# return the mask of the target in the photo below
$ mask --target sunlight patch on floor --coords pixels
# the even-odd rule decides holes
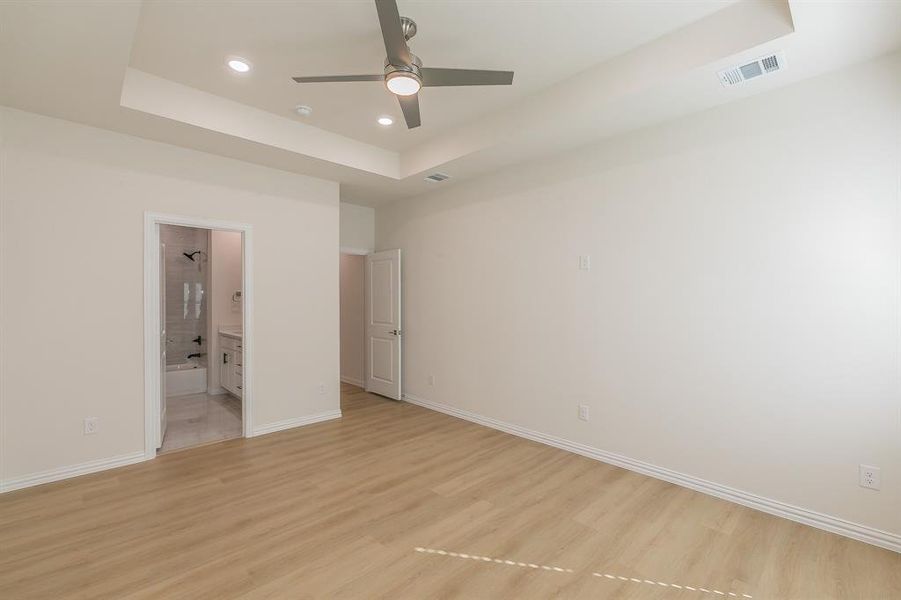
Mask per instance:
[[[598,577],[625,582],[640,583],[672,588],[682,590],[696,591],[703,593],[719,595],[725,597],[730,597],[751,599],[753,596],[746,594],[738,594],[734,592],[725,592],[714,589],[708,589],[701,587],[696,587],[671,583],[628,577],[606,573],[603,574],[595,572],[591,575]]]
[[[421,553],[432,554],[467,559],[484,562],[490,562],[498,564],[550,571],[571,573],[575,572],[571,569],[566,569],[561,567],[535,564],[483,556],[460,553],[436,549],[416,547],[414,550]]]
[[[485,556],[462,553],[430,548],[417,547],[413,549],[419,553],[465,559],[481,562],[490,563],[563,573],[574,573],[573,569],[554,566],[523,562]],[[593,572],[592,575],[599,578],[630,583],[634,583],[664,587],[726,597],[753,599],[751,595],[742,593],[728,592],[696,586],[692,586],[656,581],[606,573]]]

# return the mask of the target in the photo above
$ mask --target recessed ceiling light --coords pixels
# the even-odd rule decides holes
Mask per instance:
[[[227,60],[227,65],[234,71],[240,73],[244,73],[248,72],[251,68],[250,64],[246,61],[242,59],[236,58]]]
[[[394,121],[391,117],[387,116],[380,116],[377,121],[380,125],[384,126],[388,126],[392,125]]]
[[[304,117],[308,117],[312,114],[313,110],[312,108],[306,105],[297,105],[295,108],[295,112],[300,116]]]

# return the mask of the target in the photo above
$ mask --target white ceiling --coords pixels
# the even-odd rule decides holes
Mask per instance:
[[[303,122],[390,150],[405,150],[526,97],[546,87],[723,8],[735,0],[572,1],[431,2],[399,0],[400,13],[415,19],[419,31],[409,44],[426,66],[515,70],[514,86],[441,88],[427,89],[420,94],[423,125],[414,131],[404,128],[397,102],[381,82],[298,84],[290,79],[296,75],[378,74],[383,72],[385,52],[373,0],[341,1],[173,2],[169,0],[145,0],[130,59],[131,67],[289,118],[297,118],[292,109],[299,104],[309,105],[315,112]],[[237,75],[224,66],[227,56],[240,56],[250,61],[254,68],[248,75]],[[376,124],[378,115],[391,115],[397,124],[387,129]]]
[[[291,83],[290,75],[378,72],[384,52],[371,2],[249,2],[73,0],[67,1],[0,1],[0,104],[340,182],[342,200],[371,206],[431,190],[422,174],[438,170],[454,176],[444,187],[518,161],[532,160],[766,91],[901,48],[901,1],[828,2],[787,0],[741,0],[737,2],[463,2],[447,0],[399,3],[401,12],[416,18],[420,28],[412,49],[432,66],[515,69],[512,88],[425,89],[422,96],[423,128],[411,132],[399,124],[384,130],[373,122],[382,112],[400,116],[380,83],[301,85]],[[734,88],[721,88],[716,70],[778,50],[786,51],[787,70]],[[222,66],[227,54],[243,55],[254,63],[250,77],[235,77]],[[314,118],[304,121],[290,111],[299,101],[314,107]]]

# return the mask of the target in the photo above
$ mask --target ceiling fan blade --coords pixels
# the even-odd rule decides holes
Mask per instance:
[[[298,83],[336,82],[378,81],[384,81],[385,77],[381,74],[376,75],[350,75],[328,76],[298,77],[293,77],[293,80]]]
[[[395,0],[375,0],[377,10],[389,64],[400,66],[409,66],[412,60],[411,55],[404,36],[398,8]]]
[[[492,85],[511,85],[513,80],[514,72],[510,71],[477,70],[445,68],[422,68],[421,73],[424,87],[449,86]]]
[[[420,126],[421,124],[419,102],[417,94],[407,96],[397,96],[399,102],[407,125],[408,129],[412,129]]]

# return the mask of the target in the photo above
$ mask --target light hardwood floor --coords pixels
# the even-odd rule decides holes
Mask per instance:
[[[165,455],[149,462],[0,496],[0,598],[192,598],[587,598],[704,600],[737,598],[874,599],[901,598],[901,555],[840,537],[411,405],[381,399],[342,385],[344,418],[248,440],[239,439]]]

